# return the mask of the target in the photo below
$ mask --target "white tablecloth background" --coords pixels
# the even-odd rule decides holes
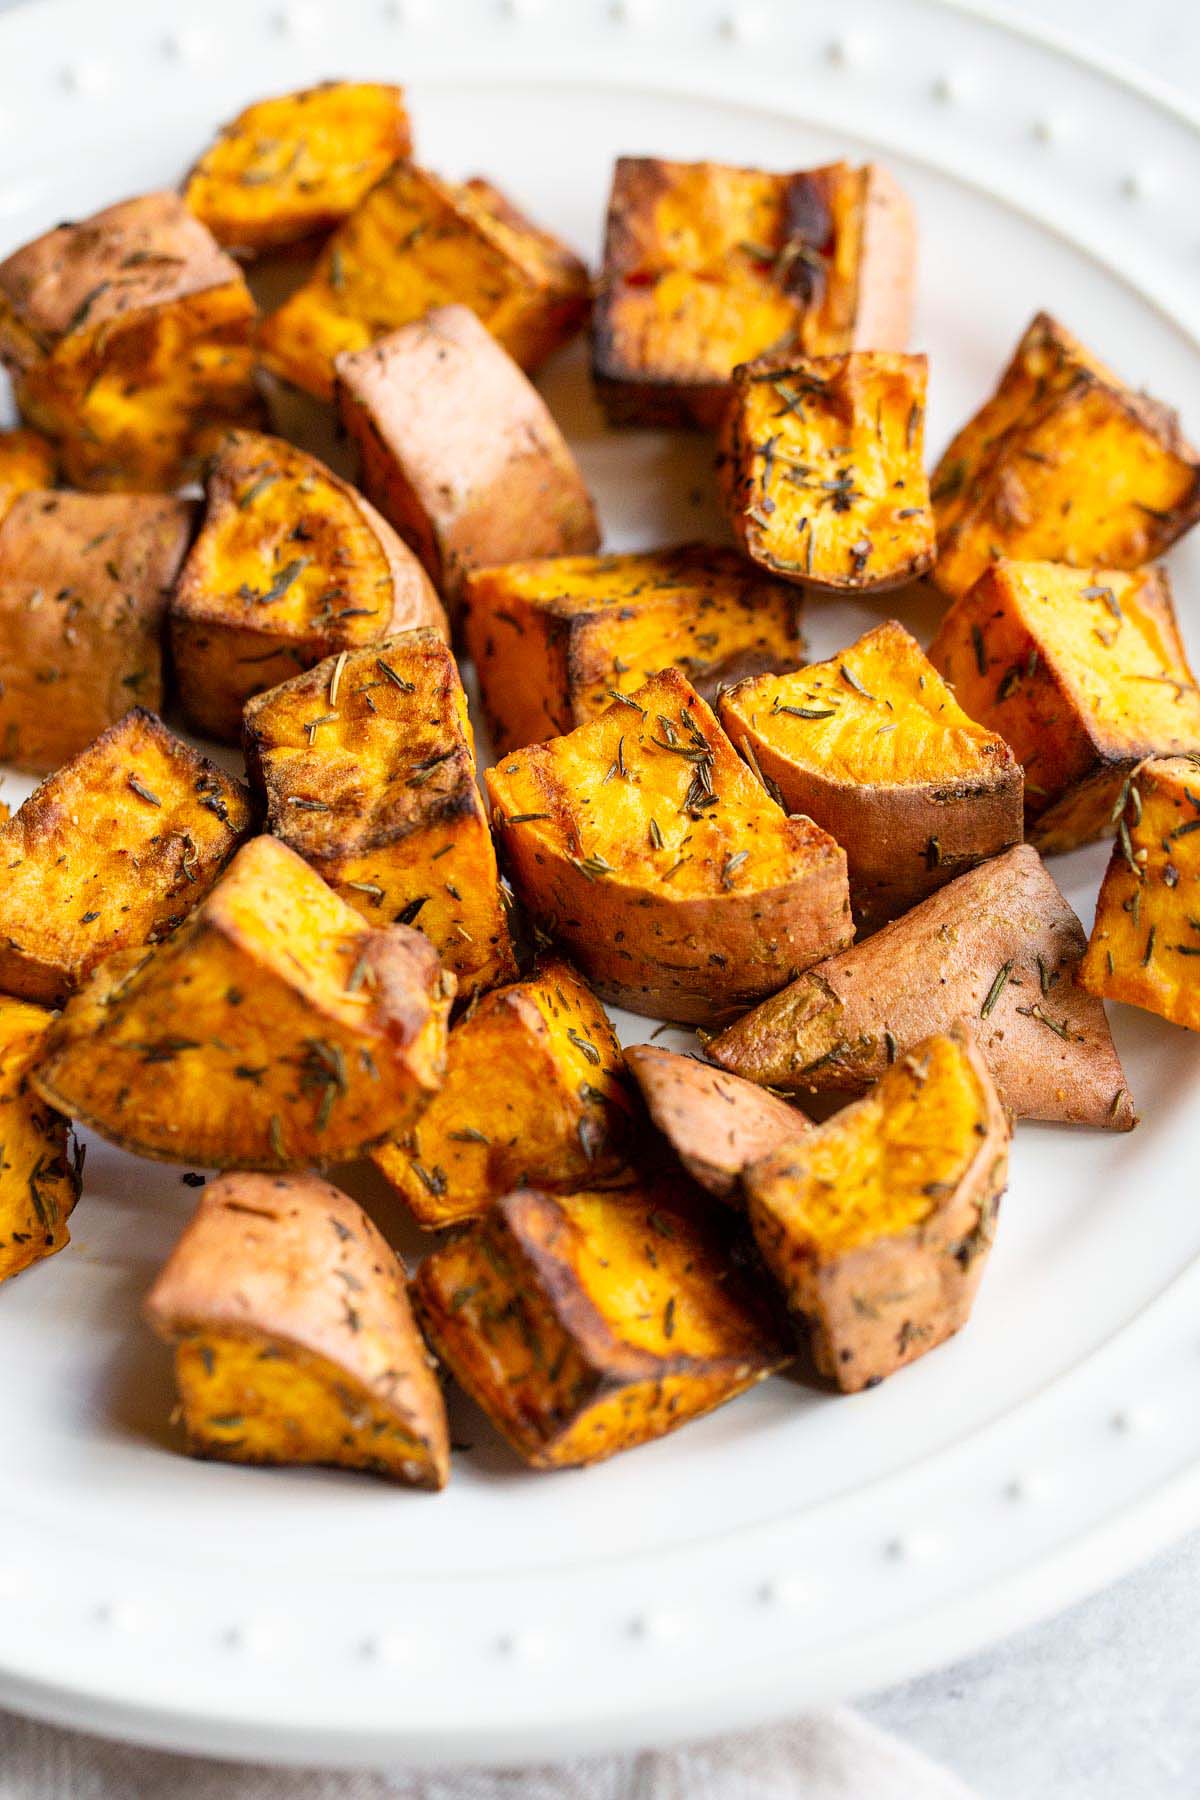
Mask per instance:
[[[676,1754],[657,1753],[494,1777],[269,1773],[130,1750],[0,1715],[0,1800],[382,1800],[696,1800],[968,1800],[967,1787],[986,1800],[1198,1800],[1200,1788],[1200,1540],[1198,1533],[1103,1594],[968,1661],[861,1701],[855,1715],[839,1712]],[[1200,0],[994,0],[994,10],[1070,32],[1082,43],[1169,83],[1200,102]],[[30,0],[0,0],[1,9]],[[1185,609],[1200,598],[1183,595]]]

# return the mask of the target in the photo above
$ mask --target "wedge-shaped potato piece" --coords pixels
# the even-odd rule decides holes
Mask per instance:
[[[1043,313],[1034,318],[993,396],[951,442],[931,481],[938,536],[937,584],[952,597],[965,593],[995,558],[1054,560],[1081,567],[1135,568],[1159,555],[1200,517],[1200,456],[1183,436],[1176,413],[1146,395],[1133,392],[1054,319]]]
[[[124,201],[80,222],[60,225],[0,263],[0,357],[12,374],[22,416],[57,443],[67,480],[76,487],[102,489],[169,489],[189,475],[214,426],[257,422],[263,409],[254,382],[254,351],[249,343],[256,310],[242,273],[176,194],[163,192]]]
[[[419,1312],[435,1352],[520,1455],[535,1468],[552,1468],[593,1463],[667,1433],[739,1394],[790,1359],[769,1304],[739,1265],[738,1221],[681,1181],[664,1180],[614,1193],[581,1192],[557,1197],[526,1188],[501,1199],[483,1221],[422,1261],[414,1283]]]
[[[777,1149],[745,1173],[745,1185],[752,1228],[763,1257],[782,1285],[791,1309],[807,1319],[817,1370],[849,1393],[873,1385],[942,1342],[966,1324],[994,1233],[999,1203],[1007,1181],[1010,1120],[970,1030],[933,1035],[903,1054],[868,1095],[803,1137]]]
[[[1200,748],[1200,697],[1185,655],[1165,571],[1076,571],[1062,565],[1001,562],[946,614],[929,654],[971,716],[1003,736],[1025,768],[1026,834],[1046,852],[1070,849],[1112,830],[1124,781],[1143,758]]]
[[[707,1044],[708,1054],[722,1068],[788,1093],[863,1092],[910,1046],[964,1017],[977,1021],[980,1046],[1006,1105],[1018,1116],[1129,1130],[1137,1121],[1102,1005],[1076,985],[1075,976],[1086,944],[1082,927],[1033,848],[1024,844],[969,871],[860,944],[817,965]]]
[[[723,694],[718,709],[725,730],[789,813],[805,813],[846,848],[852,903],[859,928],[870,929],[900,914],[967,868],[1022,841],[1022,771],[1005,741],[969,718],[908,632],[893,620],[871,630],[835,658],[783,676],[762,675]]]
[[[634,1110],[615,1033],[591,991],[563,959],[547,955],[529,977],[485,995],[450,1033],[444,1086],[401,1141],[381,1145],[372,1158],[424,1227],[440,1227],[481,1215],[513,1188],[531,1184],[552,1192],[629,1180],[625,1159],[634,1142]]]
[[[167,936],[206,893],[253,825],[247,790],[169,731],[156,716],[136,708],[40,785],[0,830],[0,990],[52,1005],[60,1004],[108,955]]]
[[[333,396],[335,360],[343,353],[361,352],[384,335],[450,303],[466,305],[519,365],[531,372],[581,327],[590,304],[586,267],[563,244],[532,223],[485,180],[452,184],[407,162],[399,162],[372,189],[330,240],[308,281],[264,321],[260,337],[263,359],[272,372],[324,399]]]
[[[806,360],[772,356],[737,368],[723,424],[719,473],[726,511],[738,543],[750,559],[786,579],[829,593],[887,589],[913,580],[931,567],[935,552],[934,526],[923,462],[926,358],[863,351]]]
[[[1078,979],[1089,992],[1140,1006],[1191,1030],[1200,1030],[1200,821],[1200,755],[1149,760],[1131,774],[1119,813],[1118,838],[1098,896],[1095,922]]]
[[[122,952],[107,961],[66,1007],[48,1036],[35,1081],[46,1099],[123,1148],[160,1160],[272,1169],[329,1163],[353,1157],[409,1122],[441,1084],[448,1013],[455,986],[427,939],[401,925],[374,932],[279,840],[261,836],[242,847],[224,876],[169,940],[147,951]]]
[[[362,352],[338,360],[338,395],[343,420],[360,453],[364,490],[420,557],[436,586],[448,599],[456,596],[466,573],[474,567],[537,557],[587,553],[598,549],[599,535],[592,501],[568,445],[535,389],[467,307],[441,307]]]
[[[535,560],[475,571],[465,589],[467,647],[478,671],[494,745],[500,753],[567,732],[599,714],[615,693],[632,693],[662,667],[677,666],[710,702],[721,685],[763,670],[793,668],[803,657],[800,598],[794,588],[762,577],[731,550],[703,544],[691,544],[660,552]]]
[[[157,1334],[174,1347],[176,1378],[188,1449],[193,1455],[249,1464],[326,1464],[366,1471],[422,1487],[442,1488],[449,1476],[449,1445],[444,1403],[410,1307],[403,1266],[375,1226],[349,1197],[318,1177],[235,1173],[213,1181],[146,1299],[146,1317]]]
[[[485,775],[494,819],[518,895],[542,927],[567,948],[603,997],[648,1016],[708,1023],[764,994],[852,938],[845,855],[838,845],[808,819],[788,819],[736,754],[709,709],[677,670],[667,669],[571,734],[511,754]]]
[[[0,1282],[64,1247],[69,1241],[68,1218],[79,1197],[83,1150],[74,1142],[68,1120],[45,1102],[30,1082],[30,1072],[40,1056],[52,1015],[23,1001],[2,997],[0,1001]]]
[[[855,169],[843,161],[802,173],[781,174],[717,164],[623,157],[616,162],[608,213],[604,265],[594,317],[593,366],[598,394],[612,423],[717,425],[734,367],[786,342],[802,355],[834,354],[858,348],[901,351],[907,343],[913,299],[915,224],[910,204],[892,177],[876,163]]]
[[[241,431],[226,436],[208,471],[206,517],[170,602],[172,653],[182,704],[194,728],[226,742],[239,739],[244,702],[329,656],[419,625],[447,634],[445,611],[418,560],[367,500],[323,464],[281,439]]]
[[[381,83],[328,81],[321,85],[254,102],[226,126],[187,176],[183,200],[221,244],[247,250],[262,250],[297,243],[339,225],[396,160],[407,156],[411,148],[410,125],[402,88]]]
[[[645,1044],[627,1049],[624,1059],[639,1085],[653,1121],[676,1152],[687,1173],[703,1187],[724,1199],[740,1198],[740,1176],[748,1166],[810,1128],[810,1122],[796,1107],[749,1081],[711,1067],[690,1056]]]
[[[488,821],[478,788],[465,694],[454,659],[439,634],[424,628],[332,658],[248,703],[245,719],[246,755],[251,776],[266,795],[268,828],[307,860],[371,925],[395,921],[416,926],[432,940],[463,995],[515,976],[516,965]]]
[[[54,447],[48,439],[34,430],[23,428],[0,432],[0,522],[19,494],[35,490],[52,488],[57,477],[58,461]]]
[[[0,524],[0,759],[34,771],[52,769],[80,751],[137,703],[157,712],[163,704],[162,632],[169,592],[185,556],[193,524],[193,507],[187,501],[148,495],[95,495],[37,490],[19,495]]]

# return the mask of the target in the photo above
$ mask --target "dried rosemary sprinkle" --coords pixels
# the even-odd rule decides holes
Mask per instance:
[[[375,665],[388,681],[402,692],[407,693],[415,692],[415,684],[402,677],[383,658],[377,658]]]
[[[1011,975],[1012,963],[1011,959],[1003,964],[995,976],[980,1010],[980,1018],[988,1018],[998,1001]]]
[[[161,808],[162,804],[160,798],[135,775],[131,773],[127,778],[129,787],[142,799],[157,808]]]

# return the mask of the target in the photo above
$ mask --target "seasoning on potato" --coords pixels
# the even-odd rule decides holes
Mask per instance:
[[[69,1241],[68,1219],[80,1195],[83,1150],[74,1141],[68,1119],[47,1104],[30,1082],[30,1072],[40,1056],[53,1015],[23,1000],[0,996],[0,1283],[63,1248]]]
[[[647,1043],[627,1049],[624,1059],[640,1088],[654,1124],[671,1145],[687,1173],[705,1189],[723,1199],[741,1200],[740,1176],[748,1166],[810,1128],[810,1122],[800,1109],[753,1083],[682,1054]]]

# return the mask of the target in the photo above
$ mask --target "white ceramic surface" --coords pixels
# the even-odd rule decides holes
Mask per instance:
[[[1200,1044],[1125,1011],[1114,1022],[1144,1126],[1124,1140],[1030,1126],[1020,1132],[1000,1234],[970,1331],[873,1393],[838,1401],[780,1379],[675,1439],[589,1472],[527,1476],[464,1407],[455,1428],[468,1443],[445,1496],[413,1496],[336,1474],[251,1471],[188,1462],[165,1449],[169,1370],[135,1319],[139,1299],[191,1203],[177,1174],[92,1145],[73,1249],[0,1294],[0,1700],[63,1719],[170,1744],[297,1759],[506,1760],[713,1730],[862,1690],[949,1658],[1094,1586],[1200,1515],[1200,1266],[1192,1139],[1200,1114]],[[1115,77],[941,0],[583,2],[210,0],[194,10],[135,0],[101,15],[88,0],[48,0],[0,20],[0,248],[120,195],[173,180],[216,124],[251,96],[330,73],[379,74],[409,83],[422,158],[453,175],[481,168],[594,255],[612,156],[631,149],[797,168],[836,154],[884,153],[917,198],[924,228],[917,346],[932,351],[931,449],[984,394],[1030,312],[1050,305],[1125,372],[1200,421],[1200,232],[1187,202],[1200,148],[1197,124]],[[717,530],[705,443],[601,430],[577,349],[550,369],[542,386],[580,451],[613,548]],[[849,641],[880,609],[812,604],[808,631],[815,655]],[[1104,857],[1098,850],[1060,861],[1054,872],[1086,916]],[[1173,560],[1187,632],[1188,617],[1200,556],[1186,547]],[[887,605],[927,635],[931,617],[893,597]],[[649,1035],[650,1021],[622,1019],[629,1041]]]

